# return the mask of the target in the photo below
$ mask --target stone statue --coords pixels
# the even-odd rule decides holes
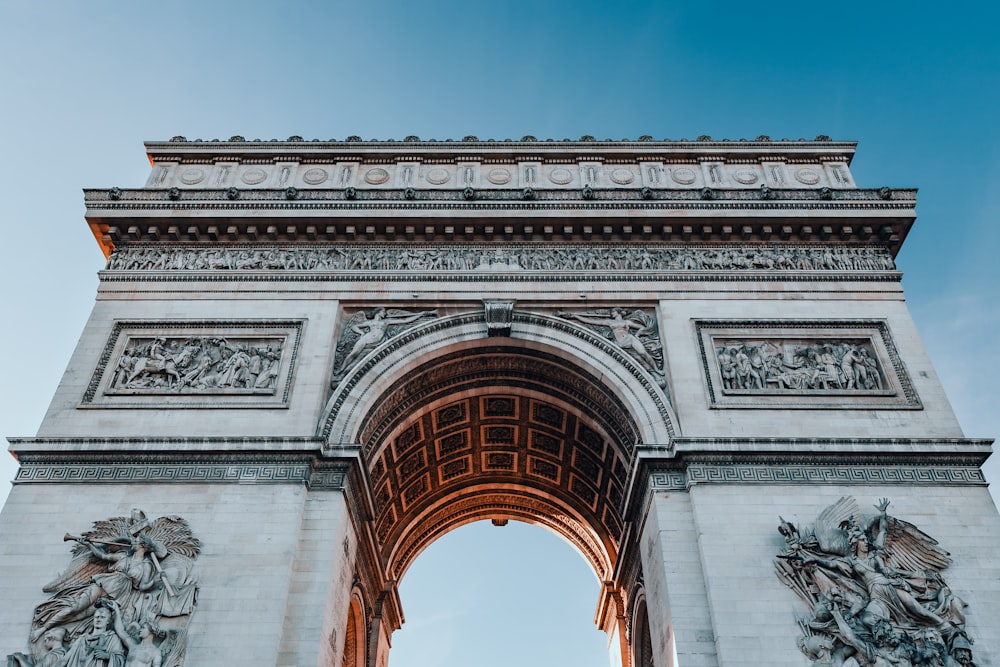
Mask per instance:
[[[937,542],[906,521],[888,515],[889,500],[883,499],[875,507],[877,514],[863,518],[854,499],[846,496],[824,510],[808,534],[782,518],[778,528],[786,544],[775,565],[778,578],[789,587],[811,608],[811,615],[800,618],[801,637],[798,646],[809,659],[838,667],[877,667],[966,664],[972,663],[971,640],[965,632],[965,604],[946,585],[939,573],[950,564],[950,557]]]
[[[371,311],[370,317],[362,310],[351,315],[345,320],[336,351],[336,361],[331,385],[335,387],[350,368],[365,355],[383,342],[423,320],[438,317],[438,310],[413,312],[379,307]]]
[[[198,583],[192,570],[201,549],[200,541],[193,536],[187,522],[179,517],[169,516],[150,521],[140,509],[133,509],[130,515],[95,522],[92,529],[80,536],[66,535],[64,540],[76,542],[70,567],[61,575],[42,589],[52,596],[35,608],[29,640],[30,653],[10,655],[11,664],[27,667],[56,665],[60,667],[127,667],[132,666],[179,667],[183,662],[188,624],[197,602]],[[124,631],[134,623],[136,636],[132,636]],[[63,646],[66,636],[72,640],[68,650]]]
[[[163,655],[159,646],[154,643],[154,639],[164,639],[167,634],[157,628],[152,621],[144,620],[132,623],[127,631],[121,619],[120,607],[117,602],[112,601],[112,606],[115,612],[114,623],[114,629],[120,640],[127,648],[127,660],[124,667],[162,667]]]
[[[39,660],[35,660],[32,655],[18,652],[8,656],[8,667],[61,667],[66,651],[65,641],[66,635],[66,628],[59,627],[48,630],[43,636]]]
[[[638,309],[627,315],[623,308],[613,308],[609,310],[590,311],[582,313],[570,313],[566,312],[556,313],[559,317],[576,320],[588,325],[603,336],[614,342],[619,347],[639,362],[647,372],[654,376],[661,387],[666,387],[665,377],[662,365],[663,361],[657,326],[654,317]]]
[[[89,633],[79,636],[72,644],[62,660],[61,666],[70,667],[124,667],[126,663],[125,649],[116,633],[111,627],[113,611],[110,601],[103,599],[98,601],[92,617],[93,628]]]

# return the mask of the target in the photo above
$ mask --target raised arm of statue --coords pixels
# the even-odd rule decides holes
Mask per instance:
[[[886,511],[890,503],[889,499],[883,498],[875,507],[879,510],[879,514],[876,520],[877,526],[873,542],[873,546],[880,550],[884,549],[886,542],[888,518]]]

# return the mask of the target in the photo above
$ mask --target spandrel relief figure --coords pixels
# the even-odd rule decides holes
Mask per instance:
[[[908,522],[888,515],[889,500],[882,499],[875,507],[876,513],[864,518],[855,499],[846,496],[823,511],[809,533],[782,519],[779,528],[786,545],[775,564],[777,576],[809,606],[811,613],[800,618],[799,648],[812,660],[837,667],[876,667],[972,664],[971,641],[965,630],[965,604],[944,582],[940,572],[951,563],[950,557],[933,539]]]
[[[70,567],[61,575],[42,589],[52,596],[35,608],[29,640],[29,653],[11,656],[15,664],[24,666],[93,667],[127,667],[132,666],[179,667],[183,662],[187,629],[197,601],[198,586],[193,569],[202,546],[184,519],[170,516],[149,520],[141,510],[134,509],[130,515],[95,522],[92,529],[80,536],[66,535],[64,540],[76,542]]]
[[[715,352],[723,389],[731,391],[881,391],[884,385],[879,365],[874,354],[865,342],[845,340],[811,341],[787,340],[732,340],[716,346]]]
[[[640,363],[644,369],[656,378],[657,383],[662,387],[666,386],[663,364],[662,347],[659,338],[657,325],[654,317],[640,310],[635,310],[628,314],[624,308],[614,308],[607,310],[588,311],[581,313],[560,312],[556,315],[565,319],[571,319],[586,324],[619,347]]]
[[[438,316],[438,310],[411,312],[403,310],[379,307],[372,310],[369,316],[363,311],[352,314],[345,320],[340,338],[337,344],[335,365],[331,383],[334,388],[348,371],[367,354],[388,339],[421,322]]]
[[[279,339],[231,339],[207,336],[170,337],[158,336],[151,338],[134,337],[129,340],[119,358],[109,386],[110,391],[137,393],[268,393],[274,390],[277,380],[283,340]]]

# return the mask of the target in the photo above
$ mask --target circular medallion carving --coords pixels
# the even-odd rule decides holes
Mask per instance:
[[[389,177],[388,171],[382,168],[373,168],[366,173],[364,178],[369,184],[376,185],[382,184],[388,181]]]
[[[736,169],[732,174],[734,179],[741,184],[750,185],[756,183],[758,179],[758,175],[753,169],[747,168]]]
[[[568,169],[562,168],[556,168],[549,174],[549,178],[552,183],[559,185],[564,185],[569,184],[572,180],[572,174]]]
[[[820,181],[820,177],[819,173],[811,169],[800,169],[795,174],[795,178],[800,182],[807,185],[815,185]]]
[[[610,178],[615,184],[624,185],[631,183],[634,179],[634,175],[632,171],[624,168],[618,168],[611,171]]]
[[[252,168],[247,170],[242,174],[241,179],[245,184],[254,185],[261,183],[267,178],[267,172],[259,168]]]
[[[181,174],[180,179],[184,184],[191,185],[199,183],[205,178],[206,174],[204,170],[196,168],[192,168],[185,171]]]
[[[689,185],[694,183],[696,179],[696,175],[693,169],[683,167],[682,167],[671,170],[671,177],[676,183],[684,185]]]
[[[428,182],[435,185],[440,185],[445,183],[450,179],[450,175],[448,171],[442,168],[435,168],[428,171],[425,177]]]
[[[309,168],[303,175],[303,181],[308,184],[313,185],[317,185],[325,182],[328,177],[328,174],[326,170],[319,168]]]
[[[502,168],[494,168],[487,175],[487,179],[492,183],[499,185],[505,184],[511,182],[511,173],[509,170]]]

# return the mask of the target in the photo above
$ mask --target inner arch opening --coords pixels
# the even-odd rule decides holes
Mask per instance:
[[[562,540],[546,531],[515,521],[497,528],[485,520],[461,527],[436,540],[413,564],[400,583],[400,596],[407,611],[407,623],[394,634],[388,667],[456,667],[473,663],[487,667],[569,665],[580,667],[608,667],[608,637],[593,626],[594,602],[599,585],[593,570]]]
[[[359,431],[375,504],[374,529],[389,576],[400,579],[415,557],[435,539],[454,528],[480,519],[519,520],[547,527],[563,536],[582,553],[602,581],[611,577],[623,528],[621,505],[638,429],[631,415],[610,390],[588,372],[543,351],[499,344],[448,351],[417,366],[370,404]]]

